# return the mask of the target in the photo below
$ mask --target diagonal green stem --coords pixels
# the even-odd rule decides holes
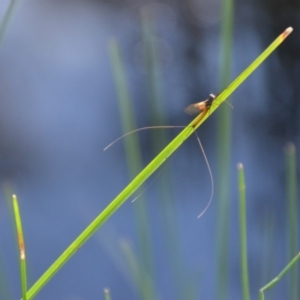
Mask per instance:
[[[27,297],[29,300],[36,296],[36,295],[41,289],[54,275],[76,252],[120,207],[164,162],[168,157],[174,153],[177,149],[193,132],[192,128],[196,120],[199,120],[199,115],[185,128],[141,171],[132,181],[91,223],[75,240],[34,284],[27,293]],[[210,109],[210,113],[203,113],[200,115],[201,119],[193,129],[197,129],[217,108],[221,103],[225,101],[236,88],[262,63],[281,43],[292,31],[292,28],[288,28],[236,79],[217,97]]]
[[[277,276],[276,278],[275,278],[266,285],[260,289],[259,294],[259,298],[260,300],[264,300],[264,292],[272,287],[279,282],[286,273],[296,264],[300,257],[300,251],[290,262]]]

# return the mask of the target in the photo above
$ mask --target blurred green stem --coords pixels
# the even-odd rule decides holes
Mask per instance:
[[[10,21],[12,17],[14,12],[15,12],[17,5],[20,1],[21,0],[11,0],[9,4],[9,6],[2,20],[0,27],[0,46],[2,45],[4,38],[6,32]]]
[[[145,300],[150,300],[155,298],[155,291],[152,280],[151,282],[146,278],[150,277],[154,279],[152,247],[151,236],[146,199],[142,194],[133,206],[135,214],[136,226],[138,235],[139,247],[139,252],[141,257],[140,262],[141,270],[138,282],[138,286],[141,294],[141,298]],[[120,48],[116,40],[110,40],[110,52],[116,88],[118,95],[120,113],[123,132],[124,134],[133,130],[136,126],[135,117],[126,74]],[[131,135],[124,139],[125,147],[126,159],[129,172],[131,178],[135,176],[142,168],[142,157],[138,140],[137,135]]]
[[[241,163],[237,165],[238,171],[238,175],[239,197],[239,203],[240,209],[239,213],[240,221],[240,248],[241,270],[242,278],[243,296],[243,300],[250,300],[249,281],[247,257],[247,233],[246,202],[246,195],[245,191],[246,189],[243,165]]]
[[[230,172],[231,135],[231,109],[224,107],[219,110],[217,134],[217,159],[218,165],[217,176],[217,197],[218,201],[217,232],[217,262],[218,264],[217,299],[227,299],[228,295],[227,286],[228,288],[229,272],[228,252],[229,230],[229,203],[230,195],[229,191],[230,181],[230,176],[227,176]],[[220,81],[220,86],[222,90],[230,82],[231,76],[232,44],[233,28],[234,6],[234,0],[224,0],[222,3],[221,44],[220,56],[221,64],[221,68],[220,72],[221,76]]]
[[[264,292],[272,287],[277,284],[288,271],[297,263],[300,257],[300,251],[290,262],[278,275],[276,278],[275,278],[270,282],[262,288],[260,289],[259,294],[259,298],[260,300],[264,300]]]
[[[297,173],[296,150],[295,145],[291,143],[288,143],[285,148],[286,160],[286,170],[287,201],[288,205],[287,210],[287,235],[288,255],[288,259],[291,259],[297,251],[298,247],[298,215],[297,192]],[[299,292],[299,268],[294,268],[289,276],[289,280],[290,299],[297,300],[300,298]]]

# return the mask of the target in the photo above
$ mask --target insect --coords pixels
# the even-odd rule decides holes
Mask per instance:
[[[213,94],[210,94],[208,99],[205,100],[200,102],[188,105],[185,109],[184,112],[191,115],[200,114],[199,116],[194,123],[193,126],[194,127],[197,125],[207,112],[210,108],[213,102],[216,98],[217,97]]]
[[[213,102],[216,98],[217,97],[213,94],[210,94],[208,99],[205,100],[200,102],[188,105],[185,109],[185,113],[192,115],[198,114],[204,111],[209,109],[211,106]]]
[[[194,129],[198,123],[199,123],[209,110],[213,102],[218,95],[210,94],[208,99],[200,102],[188,105],[185,109],[185,113],[192,115],[199,114],[192,126],[192,129]],[[214,189],[214,182],[212,172],[207,158],[205,152],[198,135],[195,130],[198,143],[203,154],[208,170],[211,182],[211,194],[208,202],[205,207],[202,211],[198,216],[199,219],[206,212],[210,205],[213,199]],[[126,136],[139,131],[151,129],[168,128],[183,128],[187,126],[151,126],[149,127],[144,127],[136,129],[125,134],[115,140],[103,149],[105,150],[109,148],[118,141]],[[135,198],[132,202],[136,200],[145,190]],[[152,181],[146,189],[154,182]]]

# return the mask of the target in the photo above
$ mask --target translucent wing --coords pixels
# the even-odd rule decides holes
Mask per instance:
[[[196,103],[188,105],[185,109],[184,112],[190,115],[193,115],[201,113],[203,110],[203,106],[201,101],[200,103]]]

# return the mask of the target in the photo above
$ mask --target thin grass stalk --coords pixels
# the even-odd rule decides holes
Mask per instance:
[[[283,41],[292,31],[292,28],[288,28],[248,67],[214,100],[214,105],[210,107],[209,113],[202,113],[198,116],[171,141],[124,189],[116,198],[111,201],[108,205],[87,227],[71,244],[34,284],[27,293],[27,298],[31,300],[54,275],[77,251],[127,200],[135,192],[181,145],[193,132],[203,124],[207,118],[211,116],[213,112],[217,109],[219,105],[223,103],[246,78],[268,57]]]
[[[248,261],[247,248],[247,229],[246,206],[246,189],[244,173],[244,167],[240,162],[237,167],[238,169],[238,175],[239,197],[239,208],[240,230],[240,250],[241,268],[242,280],[243,296],[243,300],[250,300],[249,278],[248,269],[248,264],[247,259]]]
[[[286,179],[287,192],[287,231],[288,259],[292,258],[299,248],[298,245],[298,215],[297,192],[297,172],[296,151],[295,144],[290,143],[285,146],[286,166],[287,181]],[[297,300],[300,298],[299,289],[299,268],[294,268],[289,277],[289,281],[290,299]]]
[[[230,184],[230,178],[228,175],[230,172],[231,135],[231,109],[223,107],[219,113],[217,127],[217,160],[218,164],[217,177],[217,197],[218,201],[217,222],[217,261],[218,265],[217,296],[218,299],[227,299],[228,295],[229,259],[228,249],[229,241],[229,204],[230,194],[229,190]],[[221,58],[220,83],[221,89],[227,86],[230,81],[231,75],[232,47],[233,26],[234,8],[234,0],[226,0],[221,2],[222,4],[221,43],[220,60]]]
[[[134,276],[135,280],[134,280],[138,288],[144,285],[144,283],[145,279],[147,281],[149,286],[153,286],[154,285],[153,280],[143,269],[144,269],[144,264],[140,261],[135,253],[131,244],[128,240],[122,239],[119,244],[128,266],[131,271],[131,274]],[[154,299],[153,297],[152,300],[161,298],[157,295],[156,294]],[[143,282],[139,282],[142,280]]]
[[[259,294],[259,298],[260,300],[264,300],[264,292],[271,288],[279,282],[286,273],[292,269],[292,267],[294,267],[298,261],[300,257],[300,251],[288,264],[275,278],[266,285],[260,289]]]
[[[0,246],[0,299],[11,299],[13,298],[11,294],[12,288],[11,288],[6,275],[6,266],[5,261],[3,258],[2,248]],[[11,184],[7,182],[4,182],[2,186],[3,190],[3,194],[7,208],[10,217],[9,218],[12,224],[12,228],[15,228],[15,222],[14,211],[12,203],[12,196],[15,192],[15,188],[12,188]],[[18,239],[16,234],[15,238],[16,244],[16,248],[18,248]],[[14,234],[17,231],[13,231]]]
[[[165,162],[167,158],[171,156],[177,149],[193,132],[191,129],[194,121],[193,121],[176,136],[171,143],[170,143],[148,164],[114,200],[110,202],[106,208],[101,212],[60,256],[46,271],[36,282],[30,289],[27,294],[29,300],[36,296],[36,295],[40,290],[54,275],[77,251],[100,227],[107,221],[144,182]],[[202,124],[207,117],[200,121],[197,126],[198,127]]]
[[[149,276],[154,278],[153,266],[154,264],[153,260],[151,236],[149,225],[149,220],[147,212],[146,201],[145,197],[141,196],[136,202],[134,206],[135,218],[137,224],[139,248],[142,261],[145,266],[143,269],[145,274],[141,272],[138,282],[142,285],[138,288],[141,293],[141,299],[149,300],[154,299],[155,291],[154,286],[150,286],[148,280],[146,280]],[[124,66],[120,48],[115,40],[110,40],[110,52],[116,86],[118,94],[119,106],[120,110],[123,133],[131,131],[136,127],[135,117],[133,112],[132,101],[129,90],[129,86],[126,78]],[[131,135],[126,139],[124,141],[125,145],[125,149],[128,167],[131,178],[135,176],[142,167],[142,156],[138,140],[136,135]]]
[[[111,291],[107,288],[104,289],[104,294],[105,300],[112,300],[110,292]]]
[[[262,236],[262,247],[261,269],[260,274],[261,274],[259,282],[265,282],[275,273],[274,267],[275,253],[274,249],[276,248],[276,216],[274,211],[268,211],[268,213],[264,215],[263,221]],[[270,291],[270,299],[272,299],[272,291]]]
[[[17,4],[21,1],[17,0],[11,0],[1,22],[0,27],[0,46],[2,46],[3,41],[9,25],[11,19],[17,7]],[[4,281],[4,276],[1,272],[0,277],[0,295],[6,293],[7,296],[8,294],[7,285],[4,286],[6,287],[1,287]],[[3,299],[8,299],[11,297],[5,296],[4,295]],[[23,284],[23,280],[22,275],[21,276],[21,283]],[[24,263],[22,263],[21,265],[23,270]],[[10,195],[7,199],[8,199],[12,198],[11,197]],[[22,286],[22,294],[23,292],[23,285]],[[8,207],[12,207],[9,204]],[[22,274],[23,271],[21,271],[21,274]]]
[[[18,241],[20,256],[20,274],[21,282],[22,298],[23,300],[27,300],[27,295],[26,297],[27,289],[27,279],[26,264],[25,247],[23,231],[22,227],[22,223],[20,213],[17,196],[13,194],[12,199],[13,203],[13,207],[15,218],[16,228]]]
[[[0,27],[0,46],[2,45],[5,35],[6,32],[10,21],[17,7],[17,4],[21,1],[19,0],[11,0],[9,4],[8,8],[2,20]]]
[[[174,205],[172,191],[171,174],[169,165],[164,165],[164,173],[159,180],[159,191],[161,196],[160,205],[160,210],[163,222],[162,226],[166,248],[169,255],[168,260],[171,270],[171,274],[175,291],[175,295],[176,299],[185,299],[189,293],[189,299],[193,300],[192,291],[193,288],[191,284],[187,288],[186,283],[191,281],[186,280],[187,273],[184,266],[182,251],[178,233],[178,223],[176,209]],[[144,10],[142,15],[143,33],[143,39],[144,59],[147,73],[148,91],[148,103],[151,120],[156,124],[166,124],[162,84],[159,47],[156,36],[155,31],[154,21],[150,11]],[[152,144],[153,152],[156,153],[162,145],[166,144],[167,138],[167,131],[164,130],[158,133],[156,131],[152,136]]]
[[[124,257],[128,267],[134,279],[137,289],[141,286],[140,282],[141,278],[141,266],[139,265],[137,255],[134,253],[132,248],[130,244],[127,240],[123,239],[119,241],[119,246]]]
[[[163,103],[162,81],[160,60],[159,45],[156,37],[153,18],[149,10],[144,10],[141,16],[142,17],[143,49],[144,64],[146,68],[146,70],[148,102],[151,117],[155,123],[163,124],[165,120],[165,115]]]

